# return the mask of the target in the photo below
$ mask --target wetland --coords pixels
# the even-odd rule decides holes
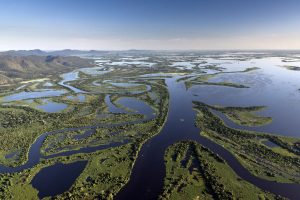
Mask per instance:
[[[0,199],[7,199],[192,199],[300,199],[300,92],[300,73],[295,66],[299,63],[293,62],[293,68],[289,67],[289,60],[295,56],[292,52],[273,53],[269,52],[258,53],[230,52],[128,52],[106,52],[96,57],[87,53],[84,58],[73,58],[68,71],[58,69],[56,73],[37,75],[33,77],[10,77],[13,81],[0,87]],[[63,58],[52,58],[61,65]],[[49,57],[45,66],[52,66],[56,63],[49,64]],[[64,58],[68,61],[72,58]]]

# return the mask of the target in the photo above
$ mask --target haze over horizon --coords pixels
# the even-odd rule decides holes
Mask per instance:
[[[91,0],[80,0],[76,1],[66,0],[51,0],[40,1],[36,0],[20,1],[3,0],[0,9],[0,29],[0,50],[27,50],[32,49],[55,50],[63,49],[100,50],[119,50],[136,49],[159,50],[198,50],[273,49],[300,49],[300,1],[294,0],[254,0],[250,1],[230,0],[226,1],[218,0],[189,0],[185,1],[173,0],[140,1],[136,0],[105,0],[101,1]]]

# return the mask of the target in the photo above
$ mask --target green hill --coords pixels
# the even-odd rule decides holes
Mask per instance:
[[[15,78],[20,78],[21,80],[35,78],[43,77],[51,75],[54,75],[66,72],[77,68],[90,67],[94,66],[92,60],[79,58],[80,57],[73,57],[51,56],[38,56],[34,55],[28,56],[18,56],[4,55],[0,55],[0,84],[7,84],[12,83]]]

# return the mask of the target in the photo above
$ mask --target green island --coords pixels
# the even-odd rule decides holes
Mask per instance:
[[[196,111],[198,111],[196,123],[199,128],[201,128],[201,135],[223,146],[235,156],[242,164],[246,168],[255,175],[270,180],[280,182],[288,182],[299,183],[300,180],[298,175],[300,171],[300,155],[298,147],[300,140],[297,138],[293,138],[262,133],[234,129],[226,126],[223,121],[212,113],[209,109],[210,106],[200,102],[194,102]],[[268,140],[278,145],[276,148],[271,148],[261,142]]]
[[[98,0],[0,0],[0,200],[300,200],[300,0]]]
[[[213,106],[209,106],[211,109],[222,112],[224,115],[234,122],[240,125],[247,126],[261,126],[266,125],[272,122],[272,118],[258,115],[256,112],[264,110],[267,107],[261,106],[241,107],[231,107]]]
[[[174,144],[167,149],[165,156],[166,172],[166,176],[164,180],[164,185],[163,192],[160,199],[181,199],[185,198],[190,199],[276,199],[274,195],[265,192],[243,180],[236,175],[223,159],[206,148],[195,142],[191,141],[183,141]]]
[[[205,85],[220,86],[238,88],[248,88],[250,87],[242,84],[241,84],[230,82],[224,82],[226,81],[219,82],[215,82],[209,81],[210,79],[215,77],[221,74],[226,74],[245,73],[253,71],[260,69],[261,68],[255,67],[249,67],[244,70],[240,71],[235,71],[229,72],[223,71],[221,70],[215,73],[211,74],[202,74],[197,76],[184,78],[180,79],[180,81],[185,81],[186,88],[188,89],[195,85]]]
[[[69,191],[58,196],[58,199],[70,198],[70,194],[73,198],[84,198],[86,194],[90,197],[98,198],[100,193],[104,200],[115,195],[128,180],[133,163],[142,144],[154,135],[158,133],[164,121],[167,111],[168,96],[164,91],[164,87],[159,80],[157,84],[152,86],[152,92],[158,91],[159,101],[155,103],[151,99],[148,94],[134,95],[138,98],[148,100],[149,105],[152,105],[157,112],[157,118],[149,121],[129,125],[125,125],[109,128],[97,128],[94,134],[80,140],[76,140],[73,136],[82,134],[82,131],[74,131],[66,132],[50,135],[46,138],[41,148],[41,153],[46,156],[64,152],[66,147],[68,151],[78,149],[88,146],[92,147],[98,145],[121,141],[128,140],[128,144],[87,154],[82,153],[69,156],[64,156],[43,160],[38,164],[32,168],[19,173],[1,174],[1,184],[4,191],[1,194],[1,198],[7,199],[14,198],[22,198],[22,192],[26,187],[26,198],[36,198],[37,192],[30,184],[34,176],[40,169],[58,162],[67,163],[86,159],[88,163],[85,169]],[[16,166],[24,163],[30,145],[40,133],[67,127],[78,127],[87,125],[135,121],[141,119],[141,116],[134,114],[113,114],[107,113],[106,117],[97,117],[98,110],[107,110],[104,104],[99,104],[101,101],[101,96],[91,95],[82,103],[75,102],[69,105],[73,108],[59,113],[47,113],[39,111],[29,107],[7,106],[2,108],[1,111],[9,116],[1,119],[2,129],[6,131],[2,135],[2,164],[12,166]],[[13,152],[18,150],[19,154],[9,159],[4,159],[8,152]],[[56,101],[67,101],[62,98],[56,98]],[[109,134],[112,132],[121,132],[118,134]],[[14,134],[8,137],[9,132]],[[116,95],[113,99],[118,99]],[[26,135],[24,131],[27,130]]]
[[[137,176],[135,167],[147,153],[147,148],[161,148],[161,160],[164,176],[160,176],[162,189],[153,191],[158,199],[285,199],[241,178],[227,160],[195,139],[184,130],[191,128],[196,128],[195,135],[204,137],[225,148],[252,174],[260,178],[280,183],[300,184],[300,138],[236,129],[227,126],[216,113],[220,113],[236,124],[249,127],[259,127],[272,123],[272,116],[262,116],[258,113],[269,106],[226,107],[221,104],[213,105],[202,103],[200,93],[192,93],[190,87],[207,86],[239,88],[237,91],[247,91],[253,88],[234,81],[211,81],[215,77],[230,74],[238,76],[243,73],[247,76],[257,75],[258,67],[249,67],[239,71],[230,71],[221,65],[207,62],[201,54],[192,56],[181,55],[176,57],[144,53],[129,56],[120,54],[99,52],[101,59],[93,56],[86,58],[71,55],[53,56],[45,53],[41,56],[16,55],[12,56],[2,55],[3,59],[0,63],[4,66],[0,76],[0,199],[120,199],[118,195],[127,190],[133,180],[140,176],[147,177],[144,171]],[[78,163],[86,163],[65,190],[51,193],[43,192],[43,186],[37,187],[36,180],[43,171],[59,165],[69,166]],[[165,148],[151,146],[151,142],[164,133],[165,127],[169,128],[166,141],[158,143]],[[184,62],[174,65],[180,59],[191,63],[192,68]],[[236,58],[240,61],[251,62],[248,58]],[[177,126],[184,129],[183,134],[179,135]],[[49,188],[54,187],[53,182],[49,179]],[[63,177],[62,182],[67,185],[67,177]],[[134,59],[143,59],[140,64]],[[208,73],[209,69],[216,73]],[[43,180],[38,183],[43,185]]]

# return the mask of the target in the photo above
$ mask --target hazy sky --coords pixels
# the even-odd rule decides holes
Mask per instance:
[[[300,0],[165,0],[0,0],[0,50],[17,49],[42,49],[49,50],[70,48],[77,49],[201,49],[300,49]]]

